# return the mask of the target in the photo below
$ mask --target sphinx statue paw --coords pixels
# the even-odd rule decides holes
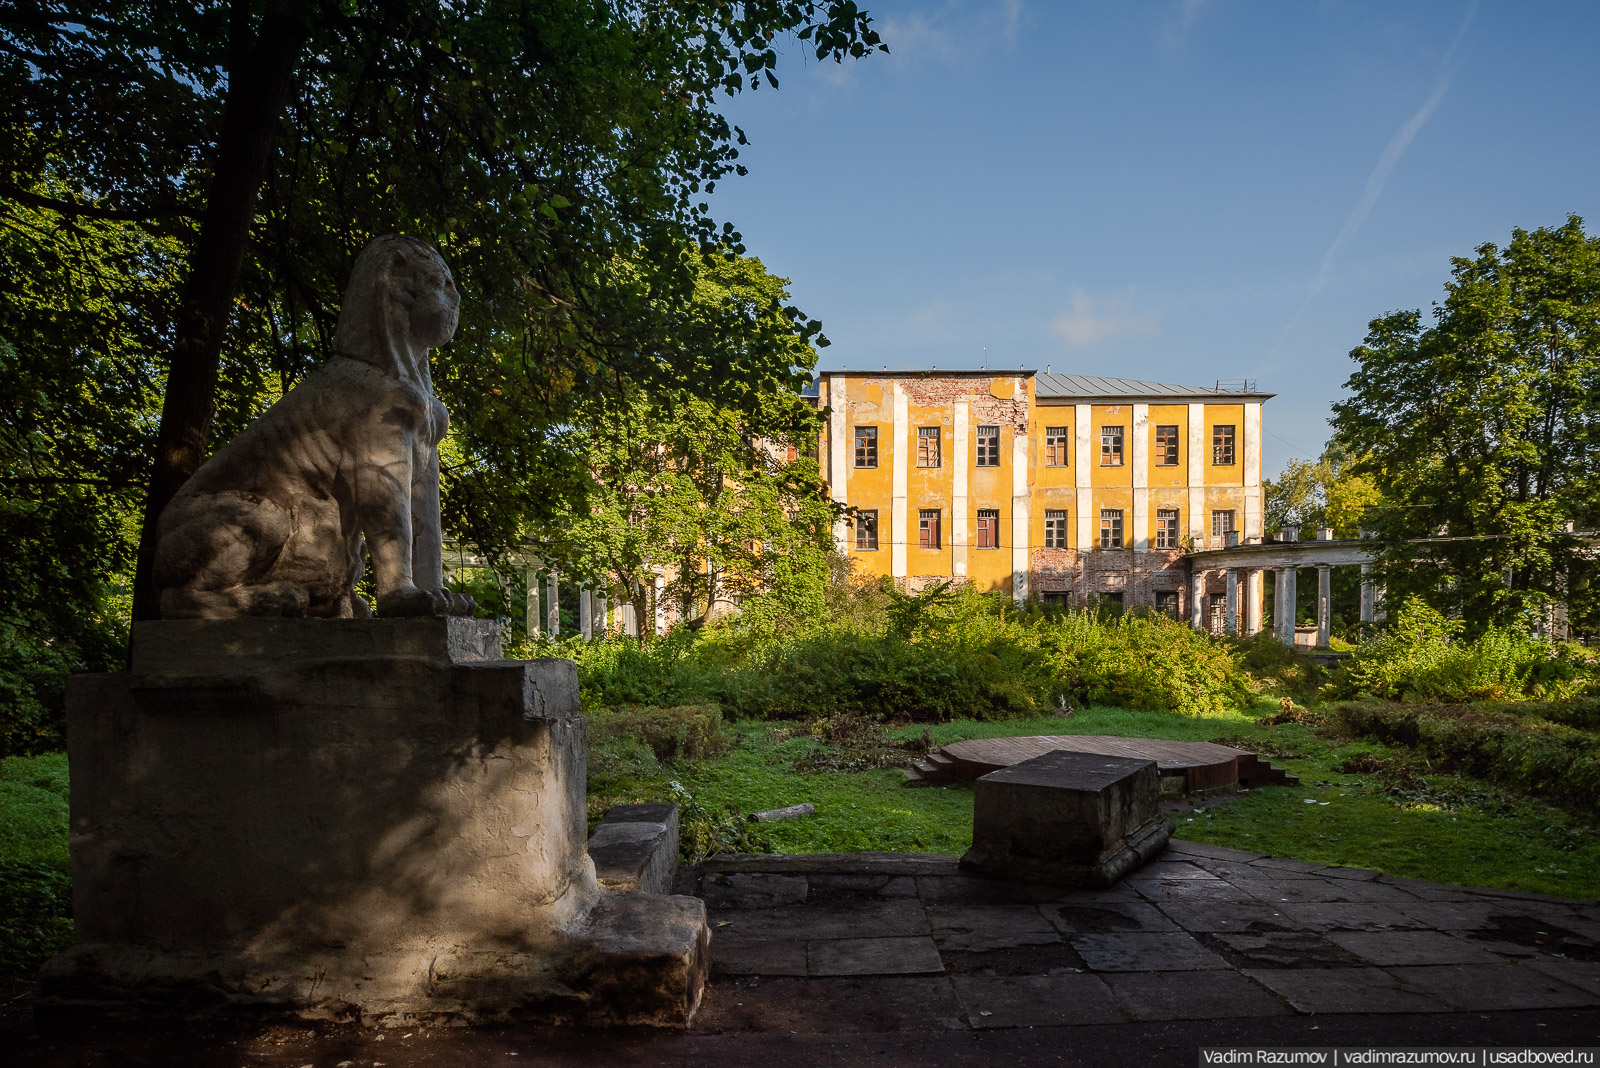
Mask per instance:
[[[471,616],[475,610],[475,600],[468,594],[456,593],[444,588],[425,589],[409,586],[395,589],[378,596],[377,615],[385,618]]]

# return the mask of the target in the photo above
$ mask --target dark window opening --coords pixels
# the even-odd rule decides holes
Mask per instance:
[[[941,549],[941,514],[939,509],[924,509],[919,511],[919,549]]]
[[[1213,465],[1218,466],[1234,465],[1235,461],[1235,426],[1218,424],[1213,426]]]
[[[874,468],[878,467],[877,426],[856,426],[855,431],[855,468]]]
[[[861,551],[873,551],[878,549],[878,512],[874,510],[864,510],[859,513],[856,523],[856,550]]]
[[[1101,426],[1101,447],[1100,466],[1123,466],[1123,440],[1124,428],[1120,426]]]
[[[1179,429],[1177,425],[1157,425],[1156,430],[1156,457],[1155,462],[1156,466],[1177,466],[1179,462]]]
[[[1162,508],[1157,510],[1156,539],[1156,549],[1179,549],[1179,510],[1175,508]]]
[[[919,427],[918,435],[917,467],[922,468],[941,468],[941,431],[939,427]]]
[[[1068,465],[1068,455],[1069,432],[1067,427],[1047,427],[1045,436],[1046,456],[1046,466],[1056,467]]]
[[[1100,515],[1100,548],[1123,548],[1123,509],[1102,509]]]
[[[976,440],[977,444],[976,467],[1000,467],[1000,431],[998,425],[981,425],[977,427]]]
[[[1045,510],[1045,548],[1068,549],[1067,537],[1068,521],[1068,513],[1064,510]]]
[[[979,509],[977,515],[977,549],[993,549],[999,547],[999,509]]]

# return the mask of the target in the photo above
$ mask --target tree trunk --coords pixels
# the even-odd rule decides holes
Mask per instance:
[[[138,552],[133,607],[135,621],[159,617],[159,602],[152,569],[157,525],[162,510],[205,457],[214,411],[221,350],[227,332],[244,252],[275,134],[309,30],[309,0],[268,0],[256,34],[250,35],[249,0],[234,0],[228,91],[205,214],[189,262],[165,392]]]

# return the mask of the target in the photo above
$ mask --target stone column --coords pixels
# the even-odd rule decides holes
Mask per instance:
[[[1237,568],[1229,568],[1226,572],[1226,603],[1224,627],[1224,633],[1230,636],[1237,637],[1239,632],[1238,624],[1239,608],[1239,573]]]
[[[552,568],[549,572],[546,580],[547,624],[550,637],[554,638],[559,637],[560,627],[560,611],[558,593],[558,572]]]
[[[1263,586],[1263,572],[1259,568],[1246,571],[1245,610],[1244,634],[1248,637],[1253,637],[1262,630]]]
[[[1205,572],[1191,570],[1189,589],[1189,612],[1191,629],[1200,630],[1204,628],[1203,602],[1205,579]]]
[[[1331,565],[1318,565],[1317,636],[1317,644],[1320,649],[1328,647],[1331,636]]]
[[[1280,570],[1280,589],[1277,599],[1281,625],[1280,640],[1286,645],[1293,648],[1295,643],[1295,626],[1297,602],[1297,569],[1290,567]]]
[[[532,565],[527,565],[524,570],[525,574],[525,629],[528,640],[533,641],[539,636],[541,619],[539,592],[538,569]]]
[[[579,630],[582,641],[591,641],[593,637],[592,592],[587,583],[580,584],[579,595]]]
[[[1364,625],[1369,625],[1374,622],[1375,594],[1375,586],[1373,581],[1370,577],[1371,571],[1371,563],[1360,564],[1361,579],[1360,622]]]

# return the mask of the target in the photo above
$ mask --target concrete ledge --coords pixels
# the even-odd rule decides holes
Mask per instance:
[[[957,873],[957,856],[938,854],[849,853],[845,854],[800,854],[796,855],[730,854],[708,858],[699,867],[706,872],[731,872],[785,874],[792,873],[837,873],[883,875],[952,875]]]
[[[678,868],[679,836],[679,817],[676,804],[655,803],[614,806],[602,819],[588,841],[588,853],[594,864],[597,881],[607,890],[656,894],[669,894]]]

